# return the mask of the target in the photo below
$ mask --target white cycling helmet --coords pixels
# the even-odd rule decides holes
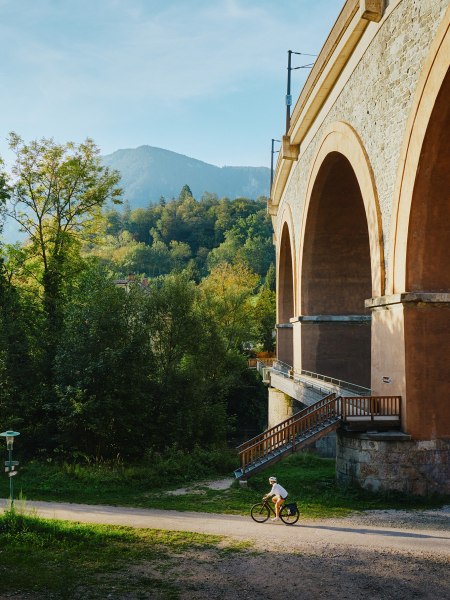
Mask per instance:
[[[277,483],[277,478],[273,476],[269,477],[269,483]]]

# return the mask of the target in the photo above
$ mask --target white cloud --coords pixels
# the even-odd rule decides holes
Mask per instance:
[[[16,50],[16,59],[31,72],[34,81],[39,80],[50,90],[62,90],[76,94],[84,87],[95,97],[148,98],[153,101],[172,100],[176,98],[181,101],[191,98],[221,94],[247,80],[263,76],[277,76],[283,69],[287,40],[305,39],[303,51],[311,50],[309,38],[296,21],[290,22],[286,13],[282,18],[273,13],[272,3],[264,2],[257,4],[235,0],[223,0],[215,2],[178,2],[160,3],[124,2],[120,0],[104,0],[93,4],[80,3],[86,10],[86,29],[79,23],[81,10],[75,18],[80,35],[70,32],[73,19],[69,12],[63,13],[59,4],[58,23],[69,31],[66,38],[59,33],[55,38],[48,34],[41,36],[37,27],[34,35],[21,36]],[[48,14],[53,14],[54,3],[46,2],[47,10],[40,13],[43,25]],[[10,30],[10,37],[20,35],[19,31]],[[150,10],[155,4],[162,8]]]
[[[181,120],[199,120],[195,128],[203,136],[217,138],[222,124],[216,113],[228,111],[226,104],[248,97],[243,107],[232,106],[234,119],[238,110],[245,115],[238,127],[249,126],[248,111],[254,89],[263,94],[279,89],[280,105],[273,108],[281,114],[286,74],[287,49],[313,53],[319,49],[329,30],[329,23],[324,22],[323,11],[338,10],[336,0],[280,0],[86,0],[0,0],[0,79],[6,94],[0,94],[0,110],[6,130],[15,129],[26,137],[53,135],[61,139],[79,139],[88,134],[100,140],[108,139],[110,148],[126,145],[124,132],[130,131],[129,139],[150,143],[158,128],[174,138],[182,128]],[[218,122],[215,131],[203,130],[206,112],[210,123]],[[294,77],[293,87],[305,73],[297,72]],[[114,136],[121,129],[122,138],[114,143]]]

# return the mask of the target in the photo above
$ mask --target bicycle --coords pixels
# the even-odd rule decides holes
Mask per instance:
[[[276,515],[274,507],[268,497],[263,497],[262,501],[252,506],[250,513],[253,520],[259,523],[262,523],[268,520],[271,514]],[[279,515],[281,520],[287,525],[293,525],[299,520],[299,512],[296,503],[282,504]]]

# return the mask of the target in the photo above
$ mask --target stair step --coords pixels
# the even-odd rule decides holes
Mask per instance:
[[[271,450],[268,454],[259,457],[251,463],[245,466],[245,468],[238,469],[234,472],[236,478],[242,477],[246,473],[258,470],[271,463],[272,461],[293,450],[295,446],[299,445],[310,440],[314,439],[315,436],[324,432],[333,425],[339,422],[340,418],[337,416],[332,416],[320,422],[317,422],[314,426],[291,439],[282,445],[279,445]]]

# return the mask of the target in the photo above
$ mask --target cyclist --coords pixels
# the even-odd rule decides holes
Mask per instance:
[[[270,520],[275,521],[279,520],[279,515],[280,509],[285,500],[289,493],[278,483],[276,477],[272,476],[269,478],[269,482],[272,486],[271,491],[263,498],[267,498],[273,496],[272,500],[275,505],[275,517]]]

